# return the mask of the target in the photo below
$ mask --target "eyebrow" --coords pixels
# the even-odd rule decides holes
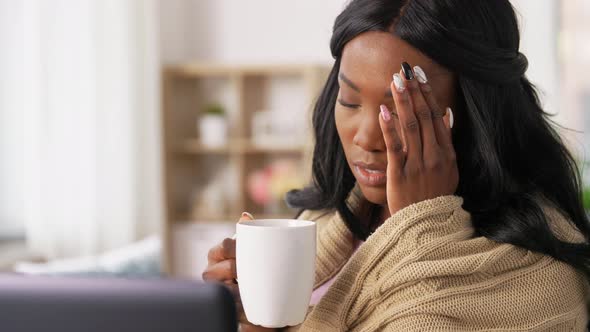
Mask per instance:
[[[355,84],[341,72],[339,74],[339,78],[343,81],[351,88],[357,92],[361,92],[360,88]],[[390,89],[387,89],[384,95],[386,96],[384,97],[393,97],[392,93]]]

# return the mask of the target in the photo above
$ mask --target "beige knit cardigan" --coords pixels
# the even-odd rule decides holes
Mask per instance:
[[[353,237],[338,213],[333,211],[305,211],[299,219],[314,220],[318,225],[315,289],[341,271],[318,304],[310,308],[305,321],[300,325],[282,330],[303,332],[312,331],[518,331],[585,331],[589,315],[590,286],[582,274],[566,264],[548,256],[511,245],[498,243],[481,236],[475,236],[469,213],[462,209],[463,198],[455,196],[443,196],[414,204],[399,211],[388,219],[353,253]],[[583,242],[584,238],[575,227],[547,204],[545,211],[557,236],[568,242]],[[363,198],[360,189],[355,186],[348,198],[347,205],[355,212]]]

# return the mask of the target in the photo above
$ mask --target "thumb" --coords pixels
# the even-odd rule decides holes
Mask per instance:
[[[247,212],[243,212],[239,220],[240,221],[249,221],[254,220],[254,218],[251,214]]]

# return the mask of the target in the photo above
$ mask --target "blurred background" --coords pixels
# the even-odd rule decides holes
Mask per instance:
[[[250,211],[257,218],[292,217],[296,214],[283,203],[284,193],[307,183],[310,171],[310,109],[333,62],[328,46],[334,19],[347,2],[343,0],[246,0],[0,0],[0,270],[32,274],[98,275],[200,278],[209,247],[234,233],[235,222],[243,211]],[[566,129],[561,131],[584,169],[590,144],[590,77],[584,74],[590,72],[590,2],[586,0],[512,0],[519,13],[523,52],[530,59],[528,78],[539,87],[545,109]],[[590,194],[585,197],[590,210]]]

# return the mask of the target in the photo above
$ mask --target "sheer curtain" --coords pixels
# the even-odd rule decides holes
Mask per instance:
[[[49,258],[67,257],[93,254],[123,245],[159,230],[162,213],[160,194],[159,88],[156,5],[155,0],[0,0],[0,129],[0,208],[0,222],[17,228],[23,226],[29,248]]]

